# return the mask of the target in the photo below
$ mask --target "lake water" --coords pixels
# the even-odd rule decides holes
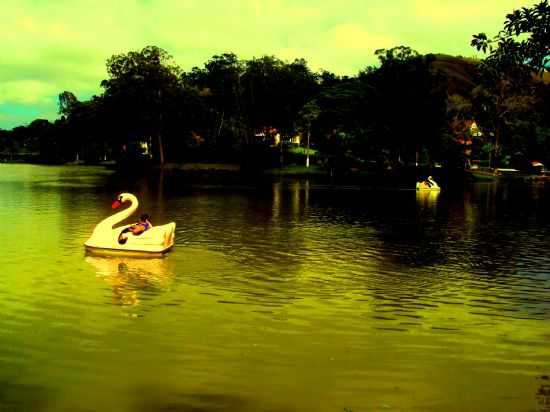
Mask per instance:
[[[141,180],[117,177],[102,169],[90,167],[53,167],[0,164],[0,411],[283,411],[550,411],[550,186],[479,183],[457,191],[417,195],[415,191],[369,191],[351,187],[332,188],[303,180],[228,187],[184,184],[170,178]],[[122,190],[134,192],[141,201],[140,210],[151,213],[153,223],[177,222],[176,245],[164,259],[87,256],[82,245],[98,222],[111,213],[110,203]]]

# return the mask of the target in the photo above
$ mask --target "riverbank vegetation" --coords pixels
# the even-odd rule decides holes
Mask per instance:
[[[141,166],[205,162],[238,164],[241,170],[273,169],[291,165],[303,166],[338,174],[353,171],[384,171],[421,164],[460,170],[477,162],[493,167],[528,168],[534,160],[550,165],[550,89],[547,72],[550,38],[550,8],[546,0],[509,14],[501,32],[494,39],[483,34],[473,35],[472,46],[488,55],[481,61],[438,54],[422,55],[407,46],[376,50],[379,65],[366,67],[354,76],[341,76],[327,71],[313,72],[303,58],[288,62],[271,55],[244,60],[232,53],[217,54],[201,66],[184,72],[166,51],[156,46],[113,56],[106,62],[107,76],[101,83],[102,93],[84,101],[68,90],[59,94],[59,118],[52,122],[42,119],[8,130],[0,130],[0,160],[51,163],[81,162]]]

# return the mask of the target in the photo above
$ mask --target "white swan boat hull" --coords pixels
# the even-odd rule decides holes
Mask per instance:
[[[118,237],[121,231],[130,225],[124,226],[105,232],[94,233],[84,244],[87,250],[94,253],[106,254],[113,254],[111,253],[130,255],[162,255],[168,252],[172,247],[174,243],[175,223],[170,223],[166,225],[153,227],[140,235],[134,235],[130,232],[126,243],[121,245],[118,241]]]

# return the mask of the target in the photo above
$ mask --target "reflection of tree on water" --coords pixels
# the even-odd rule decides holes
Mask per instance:
[[[84,259],[94,267],[98,275],[102,277],[111,287],[113,291],[113,300],[115,304],[122,305],[136,305],[140,303],[140,296],[145,295],[158,295],[166,289],[173,279],[173,270],[172,266],[167,259],[157,258],[146,259],[142,258],[118,257],[99,257],[89,255]]]
[[[404,192],[373,193],[375,194],[366,206],[369,210],[360,218],[369,220],[369,225],[376,230],[376,238],[379,242],[379,252],[386,265],[403,265],[407,267],[423,267],[446,264],[448,258],[445,248],[445,244],[449,229],[447,224],[449,217],[445,208],[440,206],[440,193],[433,191],[413,192],[408,191]]]

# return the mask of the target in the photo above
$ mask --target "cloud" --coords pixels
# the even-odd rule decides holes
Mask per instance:
[[[395,39],[390,36],[368,32],[361,26],[357,24],[350,23],[338,25],[329,32],[327,47],[341,50],[346,49],[356,51],[373,51],[376,49],[390,47],[395,44]]]
[[[21,80],[6,82],[0,84],[0,104],[5,103],[32,104],[47,104],[50,98],[56,91],[55,85],[50,84],[37,80]]]
[[[493,0],[484,1],[472,0],[461,0],[459,4],[455,1],[443,0],[418,0],[412,3],[412,15],[421,20],[430,22],[430,24],[444,25],[451,24],[454,26],[466,23],[482,21],[493,23],[497,22],[502,23],[506,14],[519,7],[535,3],[532,1],[504,0],[495,1]],[[485,30],[481,26],[480,31]]]

